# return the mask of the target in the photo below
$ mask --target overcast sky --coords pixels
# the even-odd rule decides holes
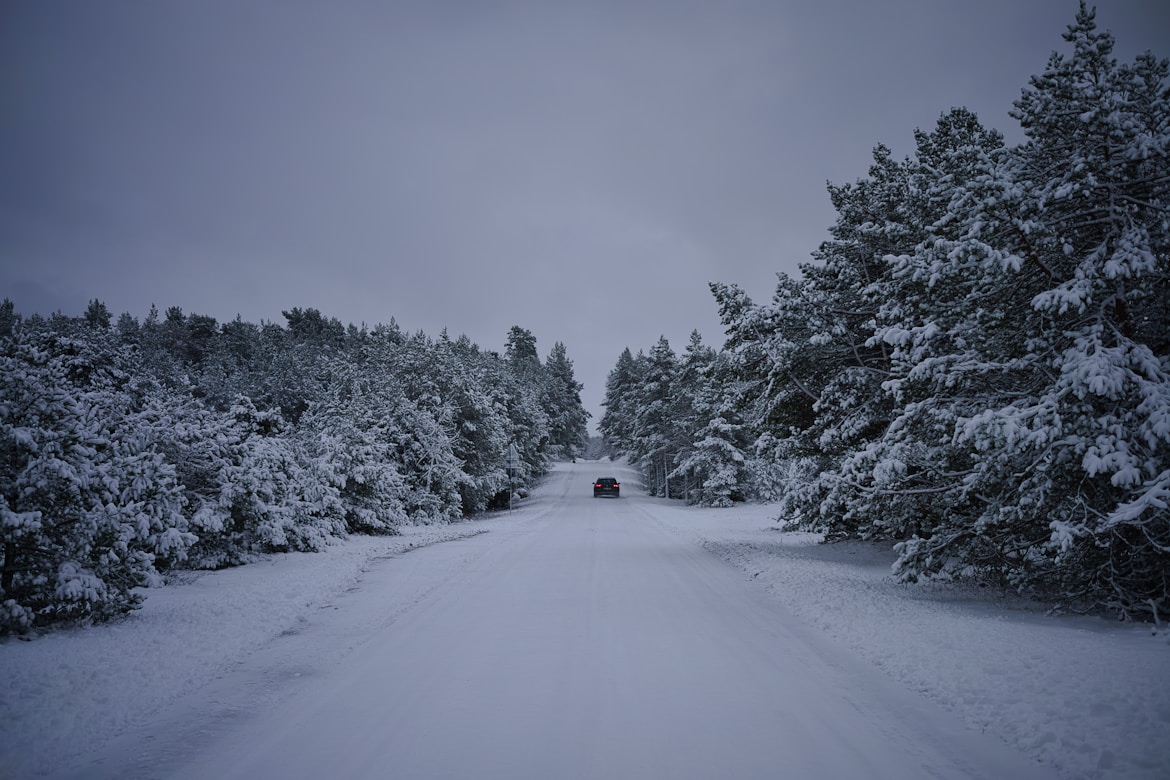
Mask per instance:
[[[723,341],[708,281],[737,282],[760,302],[770,297],[777,272],[793,273],[825,237],[834,217],[824,186],[864,177],[873,145],[884,142],[900,157],[911,153],[914,128],[931,129],[941,112],[962,104],[1014,141],[1021,136],[1007,113],[1032,74],[1040,72],[1076,14],[1076,0],[864,0],[681,2],[389,2],[6,0],[0,5],[0,297],[12,298],[18,312],[81,314],[92,298],[142,319],[152,304],[225,319],[285,322],[280,311],[299,305],[354,324],[396,321],[407,330],[466,335],[485,349],[501,350],[512,324],[532,330],[543,358],[557,340],[565,343],[596,425],[606,377],[623,348],[647,349],[663,334],[681,352],[694,328],[714,347]],[[1101,0],[1097,24],[1114,32],[1123,61],[1146,49],[1170,57],[1170,1]]]

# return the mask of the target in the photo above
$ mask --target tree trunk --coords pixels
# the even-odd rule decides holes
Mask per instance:
[[[0,572],[0,590],[6,594],[11,592],[12,585],[16,568],[17,547],[15,543],[10,541],[5,543],[4,558],[2,572]]]

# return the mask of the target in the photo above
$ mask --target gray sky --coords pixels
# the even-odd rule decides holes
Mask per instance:
[[[929,129],[950,106],[965,105],[1014,142],[1021,136],[1006,112],[1052,51],[1069,52],[1061,34],[1076,15],[1076,0],[864,0],[684,2],[344,2],[6,0],[0,7],[0,297],[12,297],[19,312],[81,314],[92,297],[141,319],[152,304],[227,319],[283,321],[282,309],[313,307],[348,324],[398,321],[405,329],[466,334],[483,348],[500,350],[512,324],[532,330],[543,358],[557,340],[565,343],[595,426],[607,376],[623,347],[648,348],[663,334],[680,351],[695,328],[715,347],[723,339],[708,281],[736,282],[761,302],[771,295],[777,271],[792,273],[824,239],[834,218],[824,186],[864,177],[875,143],[909,155],[914,128]],[[1170,57],[1170,1],[1101,0],[1097,24],[1114,32],[1123,61],[1146,49]]]

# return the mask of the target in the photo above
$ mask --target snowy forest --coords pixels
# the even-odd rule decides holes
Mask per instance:
[[[142,322],[127,313],[116,319],[96,298],[82,316],[21,316],[10,299],[0,304],[0,510],[3,538],[0,634],[23,632],[56,624],[99,621],[123,614],[142,601],[141,590],[175,568],[218,568],[246,563],[258,553],[315,550],[346,534],[394,534],[401,525],[451,522],[507,503],[511,495],[545,473],[554,459],[574,457],[586,444],[588,419],[565,347],[558,341],[542,363],[533,334],[518,326],[509,331],[505,355],[482,350],[468,340],[405,333],[393,322],[370,329],[346,326],[312,308],[285,311],[286,324],[225,322],[172,307],[162,315],[153,307]],[[508,469],[511,444],[520,455],[519,468]]]
[[[622,352],[608,378],[600,430],[609,448],[640,466],[650,492],[711,506],[755,497],[777,501],[783,526],[825,533],[826,542],[848,538],[889,541],[899,554],[893,570],[904,582],[926,577],[973,580],[1042,597],[1068,610],[1108,609],[1125,618],[1164,621],[1170,612],[1170,110],[1167,62],[1148,53],[1122,65],[1113,56],[1114,39],[1083,5],[1064,37],[1072,52],[1054,54],[1013,105],[1025,141],[1014,146],[963,108],[943,113],[932,132],[916,131],[916,152],[902,161],[877,145],[867,177],[828,190],[838,217],[797,279],[780,273],[771,302],[757,305],[733,284],[711,284],[727,339],[721,350],[705,346],[696,332],[680,357],[664,337],[647,352]]]

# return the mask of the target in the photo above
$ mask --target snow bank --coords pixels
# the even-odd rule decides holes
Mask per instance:
[[[979,589],[938,584],[900,585],[889,575],[894,553],[878,545],[862,543],[820,544],[818,535],[777,531],[768,506],[740,506],[725,510],[697,510],[664,503],[655,516],[673,532],[683,534],[758,581],[793,613],[847,646],[892,677],[961,716],[973,728],[993,734],[1071,778],[1163,780],[1170,776],[1170,640],[1166,632],[1152,637],[1150,628],[1093,617],[1048,615],[1046,607],[1015,598],[1000,598]]]
[[[420,547],[483,533],[480,523],[451,525],[408,527],[396,537],[354,537],[338,541],[323,552],[274,555],[245,566],[214,572],[183,572],[171,586],[149,589],[143,607],[120,622],[83,629],[55,632],[28,642],[9,638],[0,647],[0,777],[15,778],[53,772],[73,763],[157,708],[197,689],[283,632],[294,632],[307,615],[347,589],[355,587],[373,562]]]

